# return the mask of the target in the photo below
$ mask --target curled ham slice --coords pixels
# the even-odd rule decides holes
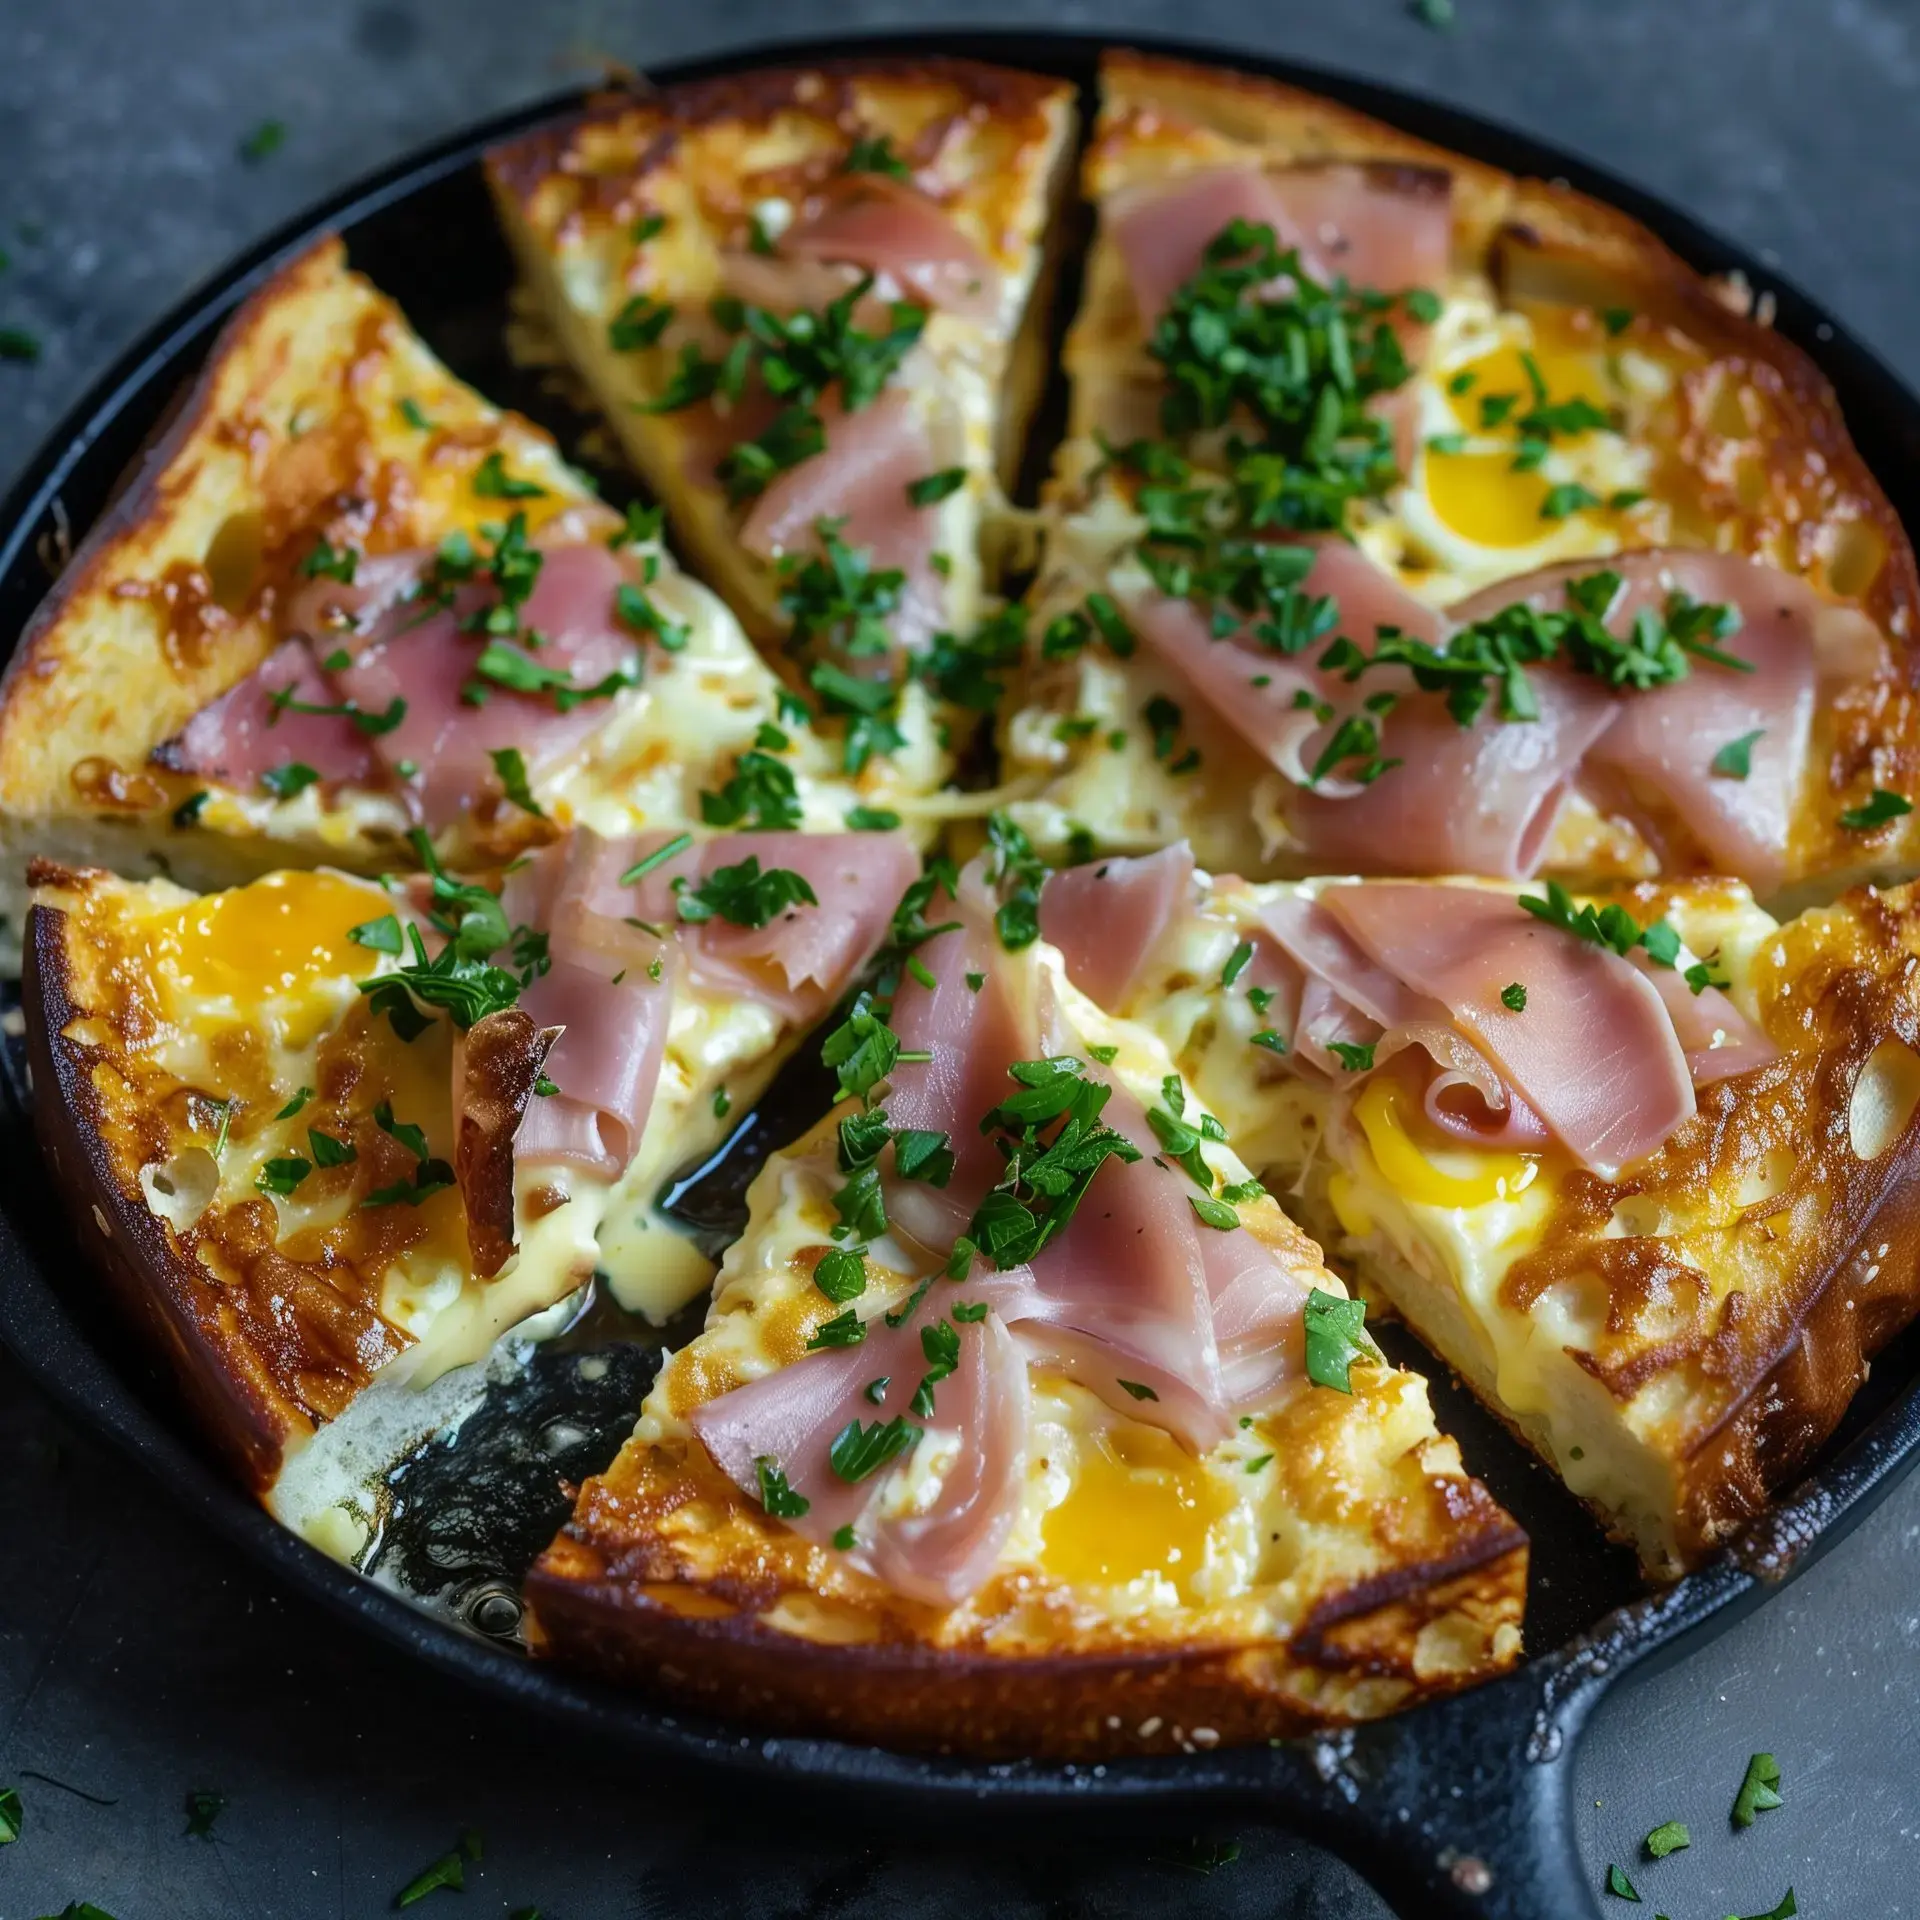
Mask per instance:
[[[897,1591],[937,1607],[959,1604],[989,1576],[1015,1517],[1025,1473],[1029,1410],[1027,1360],[995,1313],[976,1323],[954,1323],[960,1355],[956,1371],[935,1387],[935,1412],[926,1432],[954,1435],[958,1443],[929,1505],[910,1514],[883,1511],[875,1499],[890,1476],[886,1468],[852,1485],[832,1471],[831,1443],[851,1420],[885,1423],[899,1416],[918,1424],[910,1403],[928,1367],[920,1332],[941,1318],[936,1296],[911,1320],[895,1329],[876,1315],[859,1346],[816,1353],[702,1404],[689,1422],[723,1473],[758,1498],[760,1459],[777,1463],[791,1488],[809,1502],[807,1511],[786,1523],[823,1548],[842,1526],[853,1525],[856,1543],[847,1556]],[[884,1375],[889,1383],[877,1407],[867,1398],[866,1385]]]
[[[882,174],[864,173],[840,177],[819,209],[787,229],[778,242],[778,252],[796,259],[847,263],[886,278],[906,297],[965,318],[991,320],[998,312],[1002,291],[1000,276],[988,260],[933,200],[910,184]]]
[[[378,764],[370,739],[346,717],[276,708],[273,695],[286,694],[306,705],[331,706],[340,704],[301,639],[283,642],[256,670],[195,714],[178,734],[154,750],[153,759],[165,767],[243,789],[256,787],[264,773],[296,763],[312,766],[326,783],[363,784],[373,778]]]
[[[1271,169],[1250,165],[1198,169],[1173,180],[1125,188],[1108,199],[1102,217],[1121,253],[1142,319],[1151,327],[1184,282],[1199,269],[1208,244],[1235,219],[1272,227],[1280,247],[1298,246],[1306,269],[1324,280],[1343,275],[1351,285],[1389,292],[1439,285],[1449,266],[1451,238],[1450,176],[1443,171],[1398,164],[1337,162]]]
[[[904,575],[899,606],[887,622],[896,644],[917,651],[947,622],[945,587],[932,565],[940,525],[935,508],[914,506],[905,489],[941,465],[920,410],[906,392],[894,387],[851,415],[832,397],[819,410],[827,435],[825,450],[778,475],[760,496],[742,529],[743,543],[766,559],[818,549],[821,519],[842,521],[836,535],[850,547],[867,549],[874,570],[899,569]]]
[[[919,864],[909,845],[896,835],[732,834],[695,843],[630,885],[621,876],[672,837],[661,833],[609,840],[579,828],[565,841],[549,845],[509,877],[502,904],[510,921],[548,931],[550,968],[524,988],[520,1004],[539,1026],[562,1029],[545,1067],[558,1092],[530,1100],[514,1146],[523,1161],[561,1160],[616,1176],[636,1154],[649,1118],[680,982],[758,1001],[789,1028],[818,1018],[872,957],[885,937],[894,907]],[[719,920],[697,925],[678,922],[673,879],[691,882],[750,857],[806,875],[821,904],[798,907],[756,930]]]
[[[1657,1149],[1696,1108],[1685,1056],[1660,995],[1640,970],[1616,954],[1543,924],[1501,891],[1388,882],[1325,889],[1317,902],[1373,959],[1412,991],[1443,1005],[1452,1024],[1486,1055],[1577,1160],[1607,1175]],[[1527,988],[1524,1011],[1507,1009],[1499,995],[1513,981]]]
[[[1751,665],[1748,673],[1696,659],[1684,680],[1610,699],[1611,724],[1590,744],[1584,766],[1628,799],[1651,800],[1656,838],[1666,821],[1679,822],[1716,870],[1739,873],[1764,892],[1784,879],[1786,853],[1796,802],[1807,768],[1821,652],[1819,634],[1830,618],[1849,623],[1848,609],[1828,608],[1805,581],[1737,555],[1662,549],[1598,563],[1622,575],[1623,587],[1606,622],[1611,631],[1624,633],[1641,607],[1662,608],[1671,592],[1738,609],[1742,624],[1723,649]],[[1596,563],[1581,561],[1486,591],[1452,610],[1462,624],[1520,599],[1539,608],[1563,606],[1565,581],[1594,571]],[[1710,767],[1717,748],[1757,730],[1745,780],[1715,776]]]
[[[1070,980],[1104,1009],[1122,1009],[1167,928],[1188,904],[1195,864],[1189,846],[1183,841],[1149,856],[1116,858],[1056,871],[1046,880],[1040,899],[1041,937],[1060,951]]]

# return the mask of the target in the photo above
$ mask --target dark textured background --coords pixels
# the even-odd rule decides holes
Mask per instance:
[[[92,377],[149,321],[237,250],[317,197],[422,142],[578,77],[600,55],[646,64],[761,38],[891,24],[1040,25],[1183,33],[1344,67],[1498,117],[1595,158],[1718,226],[1808,286],[1911,379],[1920,379],[1913,236],[1920,226],[1920,8],[1890,0],[1462,0],[1451,35],[1421,27],[1396,0],[1032,0],[1026,7],[823,3],[673,5],[404,0],[0,0],[0,323],[28,327],[45,345],[37,367],[0,366],[0,486]],[[25,1838],[0,1853],[0,1920],[29,1920],[84,1896],[124,1920],[299,1920],[389,1912],[394,1891],[474,1824],[488,1845],[465,1895],[437,1894],[421,1909],[493,1917],[536,1902],[546,1920],[640,1920],[641,1916],[1123,1915],[1378,1916],[1384,1911],[1346,1870],[1306,1843],[1245,1826],[1240,1859],[1204,1879],[1166,1862],[1167,1839],[993,1828],[984,1812],[911,1834],[857,1802],[828,1808],[676,1778],[473,1702],[270,1587],[171,1511],[164,1493],[67,1431],[0,1357],[0,1786],[17,1783],[29,1810]],[[1648,1903],[1682,1920],[1767,1911],[1791,1881],[1810,1920],[1920,1913],[1920,1796],[1913,1746],[1920,1699],[1920,1483],[1913,1483],[1765,1611],[1681,1665],[1626,1686],[1606,1705],[1579,1758],[1583,1848],[1594,1882],[1660,1820],[1689,1820],[1693,1849],[1632,1871]],[[1736,1838],[1725,1815],[1749,1752],[1763,1746],[1781,1757],[1788,1805]],[[204,1785],[231,1799],[212,1844],[184,1839],[183,1794]],[[256,166],[236,157],[244,133],[269,116],[287,123],[285,147]]]

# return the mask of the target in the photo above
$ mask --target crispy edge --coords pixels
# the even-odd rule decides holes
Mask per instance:
[[[92,1071],[97,1054],[67,1037],[68,1027],[87,1012],[79,1003],[80,979],[70,943],[71,916],[58,907],[38,903],[29,912],[23,1000],[29,1060],[37,1092],[33,1105],[36,1134],[80,1243],[105,1279],[118,1306],[164,1359],[193,1417],[227,1464],[257,1493],[270,1487],[289,1448],[312,1433],[311,1421],[279,1388],[246,1339],[210,1300],[210,1281],[179,1253],[139,1192],[121,1183],[102,1133],[103,1111]],[[42,885],[86,886],[87,876],[45,865],[33,877]]]
[[[674,1592],[623,1576],[598,1548],[564,1532],[528,1577],[536,1654],[686,1705],[780,1729],[981,1758],[1092,1758],[1239,1745],[1351,1723],[1355,1715],[1306,1704],[1344,1680],[1401,1682],[1400,1706],[1476,1684],[1512,1662],[1491,1660],[1440,1681],[1415,1674],[1411,1649],[1424,1626],[1453,1614],[1480,1619],[1490,1639],[1499,1623],[1517,1619],[1525,1591],[1528,1547],[1521,1531],[1476,1486],[1475,1530],[1443,1559],[1404,1566],[1320,1601],[1289,1645],[1139,1648],[1033,1657],[1001,1657],[892,1639],[849,1646],[801,1640],[694,1588]]]

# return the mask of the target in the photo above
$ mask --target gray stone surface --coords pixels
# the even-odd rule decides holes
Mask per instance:
[[[84,386],[143,326],[235,252],[308,203],[423,141],[565,83],[605,55],[644,65],[758,38],[882,25],[1040,25],[1233,41],[1416,88],[1560,142],[1677,201],[1809,286],[1912,379],[1920,379],[1919,275],[1907,248],[1920,222],[1920,15],[1899,0],[1460,0],[1453,35],[1424,30],[1393,0],[1190,0],[1182,7],[1056,0],[1001,7],[801,1],[692,7],[249,0],[0,0],[0,323],[30,327],[45,343],[37,367],[0,364],[0,484],[9,478]],[[170,1513],[163,1496],[61,1429],[6,1361],[0,1363],[0,1784],[18,1779],[30,1807],[27,1838],[0,1853],[0,1920],[21,1920],[85,1896],[126,1920],[371,1914],[469,1822],[486,1826],[490,1853],[464,1909],[488,1915],[535,1901],[550,1920],[673,1914],[1370,1914],[1382,1911],[1324,1854],[1252,1827],[1240,1862],[1203,1881],[1156,1863],[1138,1839],[1077,1847],[1036,1836],[984,1845],[980,1825],[904,1844],[855,1806],[792,1837],[778,1807],[675,1780],[475,1705],[282,1596]],[[1648,1903],[1681,1919],[1767,1911],[1791,1881],[1808,1916],[1920,1913],[1914,1744],[1920,1482],[1913,1483],[1778,1601],[1688,1661],[1624,1687],[1603,1711],[1579,1760],[1583,1847],[1596,1887],[1609,1859],[1628,1864]],[[1725,1816],[1749,1751],[1780,1755],[1788,1805],[1737,1837]],[[216,1787],[234,1802],[212,1846],[181,1840],[183,1792]],[[1676,1816],[1693,1826],[1694,1847],[1656,1866],[1636,1858],[1641,1834]],[[241,138],[269,117],[287,124],[285,145],[258,165],[237,158]]]

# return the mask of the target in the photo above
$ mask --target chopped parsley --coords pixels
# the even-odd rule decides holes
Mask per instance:
[[[1668,1821],[1655,1828],[1647,1835],[1644,1844],[1647,1852],[1653,1859],[1661,1859],[1675,1851],[1690,1847],[1690,1833],[1684,1822]]]
[[[323,577],[331,578],[343,584],[352,584],[355,579],[359,554],[352,546],[335,547],[322,536],[302,561],[298,569],[299,575],[309,579]]]
[[[784,1472],[772,1456],[759,1456],[755,1463],[763,1509],[773,1518],[794,1519],[802,1517],[810,1510],[811,1501],[791,1488]]]
[[[640,635],[653,638],[667,653],[683,652],[688,644],[690,632],[688,625],[670,620],[641,589],[630,582],[624,582],[615,590],[615,615],[626,628]]]
[[[190,795],[174,808],[171,817],[174,826],[183,829],[196,825],[211,794],[206,790],[200,790]]]
[[[996,931],[1005,950],[1016,953],[1039,938],[1039,895],[1048,871],[1025,833],[1004,810],[996,810],[988,816],[986,877],[1001,893],[1003,899],[995,914]]]
[[[307,1135],[314,1166],[323,1169],[352,1164],[357,1161],[357,1152],[351,1142],[341,1140],[317,1128],[309,1127]]]
[[[264,771],[260,777],[261,785],[278,800],[290,799],[319,782],[321,777],[317,769],[305,763],[293,761],[282,766]]]
[[[1602,499],[1580,483],[1562,483],[1551,487],[1544,497],[1540,509],[1540,518],[1548,520],[1562,520],[1574,513],[1601,506]]]
[[[523,755],[519,748],[511,746],[491,751],[490,757],[506,798],[512,804],[532,816],[545,819],[547,815],[532,792]]]
[[[936,632],[925,652],[910,663],[912,672],[942,700],[977,713],[995,712],[1006,690],[1006,676],[1023,661],[1027,645],[1026,608],[1017,601],[986,616],[970,635]]]
[[[928,474],[907,483],[905,490],[907,498],[913,506],[923,508],[943,501],[966,485],[967,474],[964,467],[954,466]]]
[[[484,457],[472,474],[469,483],[473,494],[483,498],[516,499],[544,498],[548,490],[532,481],[514,477],[506,471],[504,454],[498,448]]]
[[[1710,763],[1710,773],[1721,777],[1744,780],[1750,776],[1752,749],[1763,736],[1765,729],[1756,729],[1725,744],[1714,755]]]
[[[891,1421],[863,1426],[856,1416],[836,1435],[829,1448],[829,1462],[836,1477],[849,1484],[857,1484],[918,1443],[922,1430],[908,1423],[903,1416],[895,1416]]]
[[[397,410],[408,425],[419,431],[432,431],[435,423],[425,412],[417,400],[407,395],[399,401]]]
[[[1373,1070],[1377,1043],[1354,1043],[1330,1041],[1327,1046],[1347,1072],[1354,1073],[1363,1073]]]
[[[353,943],[369,950],[388,954],[397,957],[404,951],[403,931],[397,915],[389,913],[380,918],[355,925],[348,930],[348,937]]]
[[[16,325],[0,325],[0,360],[23,364],[32,364],[39,360],[42,349],[38,338],[28,330]]]
[[[814,1279],[817,1289],[831,1301],[841,1304],[858,1297],[866,1291],[867,1281],[864,1248],[835,1247],[823,1254],[815,1267]]]
[[[821,1323],[806,1342],[806,1351],[818,1351],[856,1346],[864,1340],[865,1328],[855,1309],[848,1307],[841,1313]]]
[[[1251,1036],[1250,1044],[1257,1046],[1279,1055],[1287,1055],[1291,1049],[1286,1038],[1273,1029],[1264,1029]]]
[[[303,1085],[291,1096],[287,1102],[274,1116],[278,1121],[294,1117],[305,1107],[314,1096],[314,1089]],[[232,1103],[228,1102],[226,1106],[230,1107]]]
[[[403,1204],[417,1207],[429,1196],[455,1184],[454,1172],[447,1162],[431,1157],[425,1130],[414,1123],[397,1121],[389,1101],[382,1101],[373,1109],[376,1124],[403,1147],[415,1155],[416,1167],[412,1178],[369,1192],[360,1203],[364,1209],[391,1204]]]
[[[887,1078],[900,1056],[900,1043],[875,1006],[872,996],[864,991],[857,996],[845,1020],[829,1034],[821,1049],[822,1062],[837,1073],[839,1098],[858,1098],[865,1106],[876,1088]]]
[[[1117,1384],[1136,1400],[1157,1402],[1159,1397],[1156,1390],[1149,1385],[1120,1378]]]
[[[818,897],[804,876],[790,869],[776,867],[762,870],[757,856],[749,854],[741,863],[715,869],[697,885],[678,888],[678,915],[683,922],[700,924],[718,917],[736,926],[758,928],[802,905],[819,906]]]
[[[1642,1899],[1623,1870],[1617,1864],[1610,1864],[1607,1870],[1605,1885],[1606,1891],[1619,1898],[1638,1903]]]
[[[849,809],[844,816],[844,824],[852,831],[880,832],[893,830],[901,825],[901,815],[895,810],[858,805]]]
[[[1784,1803],[1779,1791],[1781,1772],[1777,1760],[1770,1753],[1757,1753],[1751,1756],[1731,1813],[1733,1825],[1741,1829],[1751,1827],[1758,1813],[1777,1808]]]
[[[1842,811],[1839,816],[1840,826],[1852,831],[1871,831],[1913,811],[1913,803],[1903,795],[1884,789],[1876,788],[1865,803]]]
[[[1576,909],[1571,896],[1557,881],[1548,880],[1545,896],[1521,895],[1517,905],[1534,917],[1575,937],[1625,957],[1637,947],[1643,947],[1655,964],[1672,967],[1680,948],[1678,933],[1665,921],[1656,921],[1644,928],[1623,907],[1613,902],[1597,909],[1591,902]]]
[[[869,549],[847,545],[839,536],[841,521],[825,517],[814,523],[822,553],[803,557],[788,555],[781,561],[782,583],[778,609],[791,624],[796,646],[819,645],[854,658],[871,658],[884,654],[890,645],[886,619],[899,608],[905,577],[899,568],[874,569]]]
[[[615,351],[624,352],[655,346],[676,314],[672,304],[656,301],[647,294],[635,294],[624,302],[608,323],[608,343]]]
[[[889,134],[855,137],[841,168],[842,173],[876,173],[902,180],[911,178],[911,171],[893,150]]]
[[[260,163],[280,150],[287,138],[287,128],[283,120],[267,119],[259,123],[242,138],[238,146],[240,159],[251,165]]]
[[[1223,967],[1220,978],[1223,988],[1232,988],[1253,957],[1254,949],[1252,942],[1243,939],[1235,947]]]
[[[1366,1305],[1361,1299],[1336,1296],[1315,1287],[1310,1292],[1304,1310],[1306,1371],[1314,1384],[1351,1394],[1350,1369],[1355,1360],[1371,1357],[1374,1350],[1364,1331]]]
[[[187,1793],[185,1801],[187,1820],[184,1837],[210,1838],[216,1821],[228,1804],[224,1796],[207,1789],[194,1789]]]
[[[269,1158],[256,1173],[255,1186],[262,1193],[283,1197],[290,1196],[312,1171],[312,1163],[303,1157],[295,1155]]]
[[[1616,689],[1644,690],[1686,679],[1696,658],[1745,673],[1754,666],[1718,645],[1739,631],[1740,615],[1733,606],[1698,602],[1676,589],[1668,595],[1663,610],[1640,606],[1623,638],[1614,635],[1605,624],[1622,591],[1622,576],[1605,568],[1565,582],[1566,607],[1542,610],[1519,601],[1455,630],[1440,648],[1390,627],[1380,628],[1370,656],[1348,637],[1337,638],[1320,658],[1321,669],[1339,671],[1351,683],[1376,665],[1402,666],[1422,691],[1445,693],[1449,713],[1461,726],[1471,726],[1496,694],[1498,718],[1509,723],[1536,720],[1540,711],[1524,670],[1559,661]]]
[[[11,1844],[18,1840],[24,1819],[22,1803],[18,1791],[12,1788],[0,1789],[0,1845]]]
[[[693,835],[683,831],[640,859],[620,875],[619,884],[623,886],[635,885],[648,874],[687,851],[693,844]]]
[[[803,816],[795,778],[787,764],[756,747],[738,754],[733,773],[719,793],[703,791],[699,799],[704,824],[725,828],[746,825],[761,830],[786,830],[800,827]]]
[[[1527,990],[1523,983],[1514,982],[1503,988],[1499,996],[1502,1004],[1509,1010],[1517,1013],[1525,1010],[1527,1003]]]
[[[1194,1212],[1207,1227],[1220,1231],[1234,1231],[1240,1227],[1239,1217],[1234,1207],[1225,1201],[1208,1195],[1189,1194],[1189,1200]]]

